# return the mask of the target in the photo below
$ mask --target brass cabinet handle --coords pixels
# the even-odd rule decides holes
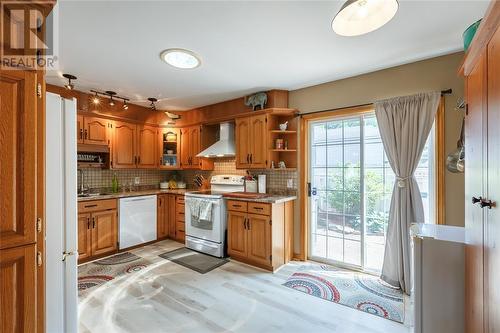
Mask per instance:
[[[84,132],[84,139],[87,139],[88,135],[87,129],[85,129]]]
[[[243,223],[244,229],[246,229],[246,218],[244,218]]]
[[[80,134],[79,132],[80,138],[81,139],[83,139],[83,129],[80,129]]]
[[[95,219],[93,216],[92,220],[92,224],[93,224],[92,228],[95,228]]]
[[[247,219],[247,229],[250,230],[251,229],[250,226],[250,219]]]
[[[90,229],[90,218],[87,218],[87,229]]]

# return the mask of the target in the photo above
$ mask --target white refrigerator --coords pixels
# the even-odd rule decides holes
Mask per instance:
[[[77,160],[76,115],[76,99],[66,99],[56,94],[46,93],[45,165],[46,223],[46,280],[46,332],[56,333],[60,332],[71,333],[76,333],[78,325],[77,310],[78,299],[77,292]]]

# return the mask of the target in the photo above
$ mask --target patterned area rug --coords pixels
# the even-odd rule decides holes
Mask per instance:
[[[404,319],[404,309],[403,294],[401,290],[392,288],[381,282],[379,278],[374,276],[332,268],[325,266],[319,266],[315,268],[308,267],[290,276],[284,286],[327,300],[348,306],[375,315],[398,322],[403,323]]]
[[[94,288],[114,279],[119,276],[136,272],[141,270],[148,266],[149,262],[146,260],[134,254],[127,252],[116,254],[116,255],[78,266],[78,286],[79,296],[81,296],[87,292],[90,288]]]

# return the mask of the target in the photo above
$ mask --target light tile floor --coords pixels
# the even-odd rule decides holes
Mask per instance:
[[[80,298],[79,307],[79,332],[105,333],[124,332],[252,332],[260,333],[279,332],[404,333],[410,333],[409,328],[401,324],[302,293],[283,286],[282,283],[304,263],[293,261],[274,274],[234,261],[228,263],[204,275],[158,257],[158,255],[182,246],[182,244],[171,241],[163,241],[131,251],[153,263],[142,271],[120,277],[92,290]]]

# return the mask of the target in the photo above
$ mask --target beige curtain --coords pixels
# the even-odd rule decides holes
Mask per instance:
[[[396,176],[391,202],[386,244],[381,278],[390,285],[401,288],[405,293],[409,294],[411,285],[410,274],[410,245],[409,228],[411,223],[425,223],[421,195],[414,174],[419,162],[422,152],[431,129],[440,99],[440,92],[432,92],[384,100],[375,103],[375,112],[384,148],[391,166]]]

